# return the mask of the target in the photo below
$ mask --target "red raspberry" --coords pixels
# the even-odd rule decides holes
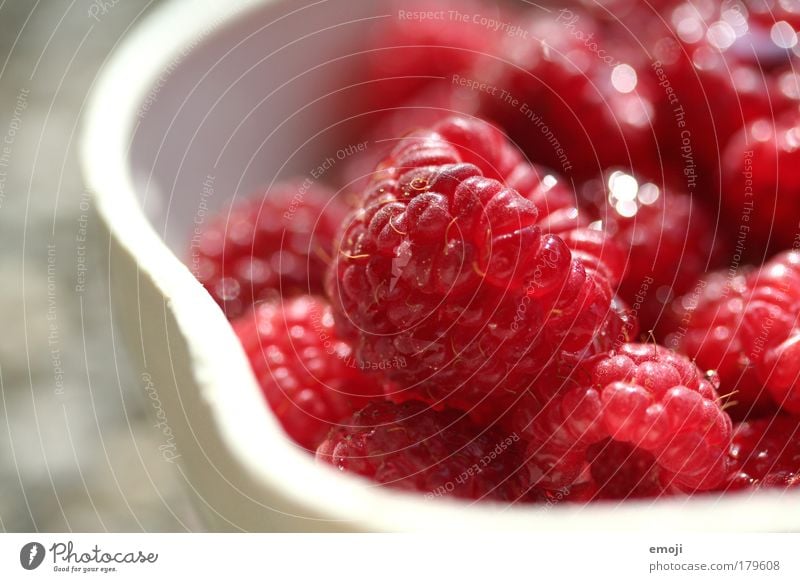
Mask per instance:
[[[650,87],[640,85],[633,67],[610,53],[601,32],[589,16],[562,12],[551,19],[537,18],[526,27],[530,35],[512,39],[505,50],[507,61],[487,77],[492,91],[484,91],[482,113],[502,126],[532,161],[552,168],[577,181],[595,178],[608,166],[635,167],[654,156],[655,144],[650,127],[652,111]]]
[[[558,168],[566,163],[565,174],[583,180],[596,177],[602,169],[613,166],[634,168],[639,174],[717,199],[719,192],[720,153],[730,138],[747,122],[791,106],[793,102],[782,96],[771,73],[764,75],[761,67],[773,67],[775,72],[788,67],[787,50],[779,49],[783,56],[773,54],[769,32],[765,39],[754,22],[748,29],[747,12],[742,6],[722,8],[718,0],[694,0],[682,3],[666,1],[660,7],[648,3],[620,1],[595,5],[589,13],[565,7],[552,20],[540,19],[531,29],[534,39],[506,49],[511,66],[491,82],[507,92],[492,96],[484,114],[498,121],[522,146],[533,160]],[[768,47],[752,58],[754,47]],[[662,10],[663,17],[654,14],[654,9]]]
[[[752,19],[762,22],[766,24],[771,24],[776,21],[786,21],[792,25],[796,30],[800,28],[800,5],[790,0],[743,0],[746,6]]]
[[[720,154],[732,136],[736,134],[745,123],[770,112],[770,104],[767,88],[760,74],[744,66],[729,62],[716,50],[706,44],[683,45],[668,36],[658,44],[655,53],[658,66],[650,67],[655,79],[664,88],[656,102],[654,128],[659,139],[659,150],[671,177],[680,176],[683,187],[693,194],[701,194],[716,203],[719,197]]]
[[[630,444],[608,439],[591,446],[587,451],[587,461],[590,466],[590,471],[596,491],[592,500],[620,500],[658,498],[668,496],[670,487],[662,483],[661,469],[653,454],[642,450]]]
[[[373,29],[368,45],[372,47],[367,55],[366,69],[370,82],[367,86],[367,108],[392,108],[407,100],[436,80],[470,69],[480,57],[496,52],[496,47],[501,36],[473,21],[473,17],[485,17],[502,23],[507,20],[499,14],[498,8],[471,0],[442,0],[433,9],[430,2],[420,0],[393,2],[387,12],[390,16],[377,22]],[[467,22],[454,16],[467,15]]]
[[[656,344],[625,344],[619,350],[586,362],[558,387],[553,376],[534,385],[532,395],[518,406],[512,426],[528,443],[529,466],[538,486],[556,488],[585,480],[597,453],[591,446],[609,439],[627,444],[652,455],[659,469],[661,483],[697,490],[709,489],[719,484],[725,475],[725,455],[730,441],[731,421],[722,409],[713,384],[690,360]]]
[[[403,356],[410,364],[387,373],[405,389],[393,398],[419,400],[469,410],[480,403],[488,404],[491,391],[512,395],[555,354],[607,349],[616,338],[618,314],[610,308],[620,252],[607,245],[602,232],[580,228],[576,210],[562,207],[566,195],[555,176],[544,176],[522,160],[494,127],[480,121],[451,118],[405,138],[380,166],[362,198],[362,205],[344,232],[332,271],[329,290],[336,308],[337,323],[356,343],[359,360],[380,362]]]
[[[800,111],[800,74],[792,68],[776,72],[772,76],[770,80],[770,93],[776,114],[782,114],[787,116],[793,113]]]
[[[671,495],[672,491],[661,483],[661,472],[652,454],[643,451],[628,444],[607,439],[587,448],[586,457],[590,471],[583,477],[586,481],[554,489],[543,489],[535,486],[529,493],[526,500],[537,504],[555,505],[562,502],[583,504],[595,501],[659,498]]]
[[[738,0],[734,2],[721,2],[717,0],[688,0],[683,2],[674,2],[663,15],[671,30],[667,32],[657,21],[661,34],[654,37],[658,39],[669,36],[679,39],[689,51],[697,47],[704,47],[702,51],[723,56],[730,68],[740,63],[760,70],[769,71],[789,64],[796,45],[795,33],[799,22],[792,23],[792,12],[785,0]],[[648,30],[651,34],[659,29],[651,26]],[[778,6],[778,2],[786,4],[786,9]]]
[[[252,312],[234,321],[233,325],[269,404],[290,437],[305,448],[314,451],[333,425],[348,419],[354,411],[368,403],[371,397],[381,394],[381,387],[372,377],[368,377],[358,369],[350,347],[336,336],[330,307],[324,300],[310,296],[301,296],[289,299],[259,303]]]
[[[317,460],[334,465],[339,470],[369,478],[382,485],[423,493],[430,497],[453,497],[476,500],[515,501],[523,497],[527,489],[527,477],[518,436],[505,434],[495,429],[481,429],[462,414],[453,410],[434,411],[420,402],[409,401],[402,404],[374,402],[355,414],[345,427],[334,428],[317,450]]]
[[[724,274],[714,274],[705,279],[705,285],[696,296],[689,295],[678,301],[682,311],[682,328],[676,332],[674,340],[682,351],[695,359],[701,367],[719,370],[725,390],[736,390],[735,398],[746,412],[749,405],[761,410],[765,405],[764,393],[789,412],[800,413],[800,322],[800,252],[786,252],[773,258],[757,271],[726,280]]]
[[[800,319],[800,251],[784,252],[773,258],[751,277],[750,285],[752,290],[743,320],[743,327],[749,334],[748,343],[754,356],[756,371],[774,400],[786,410],[795,414],[800,413]]]
[[[324,273],[330,260],[334,238],[347,213],[347,208],[342,202],[333,198],[333,193],[320,185],[308,186],[299,181],[276,185],[260,196],[236,201],[227,212],[220,213],[205,227],[198,240],[192,243],[191,264],[195,274],[230,319],[239,316],[255,301],[305,293],[322,293]]]
[[[657,14],[666,15],[668,9],[672,8],[681,1],[679,0],[649,0],[645,3],[640,0],[610,0],[603,2],[599,2],[596,0],[579,0],[580,5],[586,10],[590,12],[594,18],[605,19],[612,23],[616,22],[638,11],[651,18],[655,18]]]
[[[584,504],[592,501],[597,498],[597,488],[593,480],[556,489],[531,488],[523,501],[540,505],[544,505],[548,508],[564,503],[575,504]]]
[[[628,304],[633,305],[643,330],[652,330],[656,328],[666,304],[676,296],[688,292],[692,286],[706,271],[709,264],[716,266],[720,261],[714,220],[701,202],[682,192],[663,189],[650,182],[642,183],[631,175],[621,171],[611,171],[603,185],[592,184],[585,187],[594,199],[605,230],[622,248],[628,249],[627,267],[618,292]]]
[[[800,220],[800,198],[796,195],[800,188],[800,115],[774,122],[767,119],[761,119],[751,124],[730,143],[724,155],[724,180],[725,188],[724,209],[731,223],[738,226],[747,238],[746,243],[748,255],[760,260],[766,252],[791,247],[797,239]]]
[[[552,490],[533,488],[526,499],[530,501],[552,505],[562,502],[577,503],[585,503],[602,500],[615,501],[662,498],[679,494],[679,490],[667,483],[662,483],[662,471],[652,454],[637,448],[627,443],[606,439],[587,448],[586,459],[589,469],[586,481]]]
[[[735,428],[729,454],[733,468],[728,478],[718,489],[725,491],[749,488],[781,488],[800,487],[800,426],[797,419],[781,416],[740,423]]]
[[[701,368],[715,370],[718,374],[726,392],[732,394],[731,398],[736,404],[730,412],[737,418],[758,411],[763,411],[768,405],[768,398],[749,359],[745,355],[747,349],[739,332],[748,291],[745,277],[741,275],[730,276],[728,272],[716,272],[703,277],[691,292],[675,300],[672,305],[675,312],[675,331],[667,337],[667,345],[675,348],[693,358]]]
[[[738,58],[757,65],[764,69],[771,70],[788,64],[793,59],[800,55],[797,39],[800,29],[800,5],[791,0],[744,0],[745,9],[744,13],[748,16],[746,26],[746,34],[741,35],[729,50]]]

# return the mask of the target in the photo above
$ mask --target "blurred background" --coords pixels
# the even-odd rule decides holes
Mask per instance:
[[[144,401],[113,332],[103,260],[108,242],[83,191],[77,156],[80,117],[96,75],[121,37],[157,3],[127,0],[51,2],[8,0],[0,2],[0,158],[0,326],[0,531],[185,531],[199,528],[184,498],[180,474],[158,451],[160,432],[144,414]]]

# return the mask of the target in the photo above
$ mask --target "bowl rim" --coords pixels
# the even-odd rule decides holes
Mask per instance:
[[[313,531],[315,521],[332,522],[342,528],[384,531],[585,530],[784,530],[800,529],[800,502],[800,493],[772,492],[733,494],[715,498],[668,499],[656,503],[628,501],[623,504],[601,503],[583,507],[523,505],[499,509],[491,503],[468,504],[449,500],[426,501],[422,496],[379,488],[360,479],[320,469],[308,455],[292,447],[265,404],[242,349],[221,310],[176,255],[170,250],[144,214],[136,195],[129,155],[141,104],[174,58],[213,37],[213,32],[260,8],[279,4],[282,0],[171,0],[155,8],[127,34],[104,63],[92,86],[82,125],[79,155],[84,181],[99,214],[120,246],[136,260],[140,277],[146,277],[161,293],[189,350],[194,378],[220,438],[245,472],[257,483],[272,486],[298,507],[307,508],[312,516],[298,516]],[[298,6],[297,10],[312,9],[319,2]]]

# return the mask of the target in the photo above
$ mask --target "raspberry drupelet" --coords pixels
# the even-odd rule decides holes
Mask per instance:
[[[697,490],[710,489],[718,485],[726,475],[726,456],[731,434],[731,420],[723,410],[715,389],[713,376],[706,377],[690,360],[656,344],[625,344],[618,350],[586,361],[565,379],[557,380],[557,374],[549,374],[534,385],[530,394],[519,402],[512,426],[528,443],[529,467],[537,487],[557,488],[588,480],[598,453],[597,444],[616,440],[653,457],[661,486]],[[614,487],[601,477],[600,486]]]
[[[192,245],[190,265],[197,277],[230,319],[242,315],[255,301],[305,293],[317,294],[323,292],[324,274],[331,256],[334,239],[348,210],[345,204],[334,196],[333,192],[320,185],[306,186],[300,181],[277,184],[258,196],[248,197],[235,202],[228,211],[219,213],[204,227],[196,246]]]
[[[461,412],[449,409],[436,411],[419,402],[413,401],[397,404],[383,401],[372,403],[354,415],[344,426],[333,429],[318,449],[316,455],[320,462],[329,463],[341,471],[365,477],[385,486],[427,494],[428,498],[453,497],[465,499],[515,502],[522,499],[529,486],[522,453],[523,449],[516,435],[508,435],[495,428],[483,429],[473,423]]]
[[[373,377],[363,374],[357,366],[350,347],[336,336],[330,307],[324,299],[310,296],[297,297],[259,303],[249,312],[233,322],[234,329],[242,344],[268,403],[289,436],[303,447],[313,452],[333,425],[348,419],[354,411],[381,395],[381,386]]]
[[[401,141],[376,172],[363,195],[361,205],[344,229],[328,283],[338,325],[354,342],[360,362],[378,362],[404,357],[409,366],[389,370],[388,375],[402,390],[389,395],[396,400],[417,399],[441,407],[445,405],[477,413],[473,407],[490,405],[502,395],[513,395],[555,355],[579,355],[607,349],[619,338],[622,317],[611,305],[622,262],[619,249],[608,243],[602,232],[584,228],[568,193],[554,176],[545,174],[525,162],[499,131],[485,122],[454,117],[440,122],[431,129],[414,132]]]
[[[788,251],[774,257],[757,270],[731,278],[725,273],[712,274],[705,279],[705,286],[700,292],[677,301],[682,308],[683,328],[676,335],[679,349],[695,359],[700,366],[718,370],[726,390],[736,391],[734,397],[745,414],[760,410],[771,402],[795,414],[800,413],[800,252]]]

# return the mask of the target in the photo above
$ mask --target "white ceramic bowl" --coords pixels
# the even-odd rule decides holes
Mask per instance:
[[[289,443],[267,409],[243,353],[221,311],[181,261],[197,217],[203,218],[203,202],[213,208],[235,193],[239,196],[273,176],[307,172],[335,142],[338,107],[336,96],[351,60],[338,58],[358,50],[366,28],[389,11],[381,1],[321,0],[307,6],[273,0],[174,0],[158,8],[126,38],[97,81],[85,121],[81,153],[86,182],[110,236],[109,265],[116,324],[122,329],[133,361],[149,394],[156,394],[181,453],[178,461],[192,496],[213,530],[383,531],[388,530],[576,530],[639,529],[800,530],[800,497],[796,494],[770,493],[640,504],[501,508],[441,501],[392,492],[319,466]]]

